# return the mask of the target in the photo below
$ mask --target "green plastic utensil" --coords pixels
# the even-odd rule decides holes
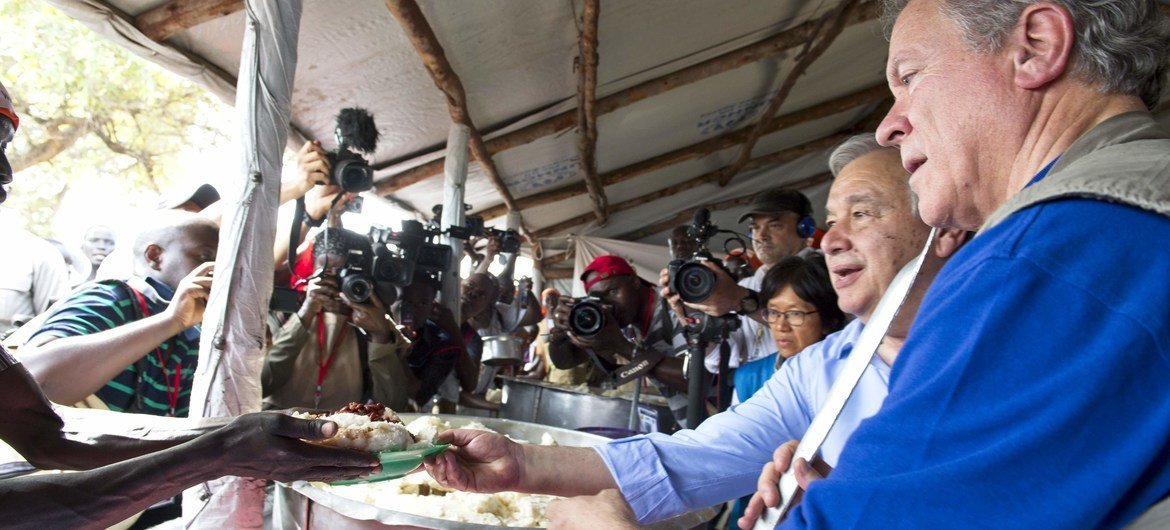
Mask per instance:
[[[341,486],[384,481],[403,477],[421,465],[426,457],[438,454],[447,449],[450,444],[437,444],[432,446],[424,448],[400,451],[382,451],[377,454],[383,468],[381,472],[364,478],[352,479],[333,482],[330,485]]]

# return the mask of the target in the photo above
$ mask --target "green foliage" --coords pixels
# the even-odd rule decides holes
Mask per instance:
[[[229,141],[217,118],[231,113],[229,108],[200,87],[122,49],[44,3],[33,0],[0,0],[0,15],[7,23],[0,48],[0,64],[4,65],[3,83],[8,87],[21,117],[20,129],[8,155],[17,174],[7,206],[17,210],[28,220],[28,230],[43,236],[48,235],[50,223],[70,185],[80,179],[95,179],[126,192],[127,201],[152,201],[157,192],[171,188],[173,176],[178,173],[179,155],[189,146],[206,146]]]

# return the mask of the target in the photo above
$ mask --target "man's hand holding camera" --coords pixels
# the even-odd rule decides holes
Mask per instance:
[[[376,293],[371,293],[368,299],[362,303],[354,302],[342,293],[342,300],[351,310],[351,321],[358,327],[365,331],[372,342],[382,344],[391,343],[393,335],[393,323],[387,316],[386,309]]]
[[[624,355],[627,359],[631,357],[633,348],[623,335],[612,308],[609,304],[600,304],[604,323],[597,333],[587,337],[574,333],[570,321],[570,315],[573,307],[580,299],[561,298],[554,312],[554,327],[550,332],[550,345],[569,343],[580,348],[591,348],[596,353],[610,362],[617,363],[616,354]]]
[[[724,270],[715,263],[708,261],[702,264],[714,272],[716,281],[709,296],[701,302],[695,303],[684,303],[676,292],[672,290],[669,283],[669,269],[663,269],[660,274],[659,284],[661,288],[660,294],[678,314],[683,306],[693,308],[711,316],[724,316],[734,311],[740,310],[740,302],[752,292],[748,289],[741,286]]]

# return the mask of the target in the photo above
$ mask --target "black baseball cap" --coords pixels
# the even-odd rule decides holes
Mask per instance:
[[[811,202],[803,193],[788,189],[770,189],[755,196],[750,203],[747,211],[739,217],[738,223],[742,224],[753,215],[775,215],[790,212],[795,213],[801,217],[811,216],[812,212]]]
[[[220,200],[220,195],[214,186],[206,183],[198,185],[180,189],[161,200],[158,206],[159,210],[173,209],[189,201],[198,206],[201,210]]]

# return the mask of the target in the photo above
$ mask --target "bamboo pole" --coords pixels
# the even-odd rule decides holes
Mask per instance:
[[[599,0],[585,0],[582,10],[582,30],[579,42],[579,53],[577,65],[579,69],[578,80],[578,120],[580,163],[583,174],[583,178],[598,224],[603,226],[607,220],[607,199],[604,188],[598,178],[596,164],[596,149],[597,133],[595,112],[598,58],[597,48],[598,40]]]
[[[753,127],[748,138],[741,147],[736,159],[722,170],[718,180],[720,187],[726,187],[738,173],[743,170],[751,158],[751,153],[757,142],[763,135],[776,112],[786,99],[797,81],[806,71],[809,66],[824,53],[844,28],[853,0],[843,0],[834,10],[824,15],[818,22],[815,35],[820,37],[813,46],[813,39],[809,39],[794,66],[786,77],[779,90],[762,113],[759,120]]]
[[[658,78],[652,79],[599,99],[595,108],[596,117],[604,115],[637,102],[770,57],[804,44],[816,35],[817,21],[808,21],[761,41],[704,61]],[[570,110],[520,129],[487,141],[486,148],[493,154],[517,147],[570,128],[576,124],[576,110]],[[441,173],[443,166],[442,160],[438,159],[380,180],[375,186],[377,194],[388,194]],[[879,14],[878,2],[871,0],[850,11],[846,24],[851,26],[875,20]],[[384,169],[391,164],[378,164],[374,169]]]
[[[502,198],[509,211],[519,212],[514,199],[506,185],[501,178],[481,135],[475,126],[468,110],[466,95],[459,77],[451,66],[441,45],[418,5],[414,0],[386,0],[386,5],[399,23],[415,48],[436,85],[446,96],[450,115],[454,122],[467,126],[470,130],[470,147],[472,153],[482,166],[486,175]],[[522,223],[520,232],[531,241],[531,235]],[[444,159],[439,159],[441,166]]]

